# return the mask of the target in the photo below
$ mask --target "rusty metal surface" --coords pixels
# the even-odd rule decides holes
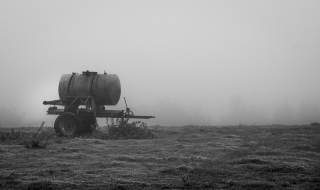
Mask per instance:
[[[59,95],[60,99],[65,99],[69,96],[79,97],[83,97],[94,96],[97,106],[104,105],[116,105],[120,99],[121,91],[121,86],[119,78],[116,74],[97,74],[93,73],[88,74],[82,73],[84,74],[64,74],[61,78],[59,84]]]
[[[120,80],[116,74],[100,74],[95,77],[92,84],[92,96],[97,97],[96,99],[95,97],[95,101],[98,106],[101,105],[116,105],[118,102],[120,98],[121,92],[121,87]]]

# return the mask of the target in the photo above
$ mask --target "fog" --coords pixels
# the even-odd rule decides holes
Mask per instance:
[[[123,97],[126,97],[128,105],[136,115],[154,115],[156,119],[144,120],[151,125],[236,125],[297,124],[320,122],[320,52],[320,0],[299,1],[295,0],[272,1],[149,1],[26,1],[1,0],[0,5],[0,62],[1,66],[0,83],[1,89],[0,126],[37,126],[44,120],[48,126],[52,126],[56,116],[46,115],[47,106],[41,104],[45,100],[58,100],[58,85],[61,75],[74,72],[80,73],[86,70],[118,74],[122,89],[121,98],[118,105],[107,109],[125,109]],[[106,120],[100,118],[99,122],[102,126]]]

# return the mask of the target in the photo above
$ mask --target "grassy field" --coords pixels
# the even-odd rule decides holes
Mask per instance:
[[[35,132],[39,128],[16,128],[14,132],[9,129],[1,128],[0,141],[0,189],[140,189],[320,189],[320,126],[303,125],[305,126],[239,126],[219,127],[215,126],[207,127],[196,126],[174,127],[150,127],[154,135],[154,139],[138,140],[117,140],[103,139],[106,128],[101,128],[96,134],[70,138],[56,137],[51,128],[45,128]]]

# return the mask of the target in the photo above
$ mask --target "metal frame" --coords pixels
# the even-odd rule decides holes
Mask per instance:
[[[87,113],[93,113],[94,117],[103,118],[128,118],[145,119],[156,118],[153,116],[139,116],[133,115],[133,112],[126,106],[126,111],[122,110],[101,110],[96,108],[98,108],[95,103],[94,99],[95,98],[91,96],[85,97],[79,97],[69,96],[65,98],[67,99],[48,101],[44,101],[43,104],[46,105],[59,105],[63,106],[64,104],[65,108],[63,109],[56,109],[52,110],[48,109],[47,112],[48,115],[60,115],[61,113],[68,112],[67,110],[73,105],[76,105],[76,103],[76,102],[80,100],[80,104],[77,104],[77,105],[85,105],[87,111],[88,110],[90,111]],[[77,116],[79,113],[80,109],[78,107],[77,112]],[[70,102],[70,104],[67,103]],[[89,103],[90,100],[90,105]]]

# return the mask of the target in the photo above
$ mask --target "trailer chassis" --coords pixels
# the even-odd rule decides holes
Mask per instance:
[[[126,103],[126,110],[105,110],[105,106],[97,106],[95,102],[95,98],[92,96],[80,97],[82,96],[66,96],[65,99],[46,101],[43,102],[44,105],[53,105],[48,108],[47,113],[49,115],[58,115],[55,121],[54,126],[55,131],[58,135],[63,136],[69,136],[82,133],[92,133],[95,129],[97,125],[96,118],[121,118],[122,120],[131,118],[138,119],[145,119],[156,118],[153,116],[135,116],[132,111],[128,108]],[[62,109],[58,109],[57,105],[65,107]],[[84,108],[80,108],[79,106],[84,106]]]

